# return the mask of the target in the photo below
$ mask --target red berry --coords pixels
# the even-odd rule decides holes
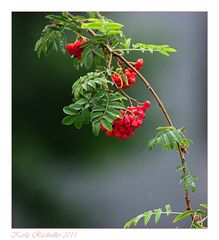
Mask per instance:
[[[142,124],[142,120],[139,119],[135,122],[137,123],[137,127],[140,127]]]
[[[128,117],[129,116],[125,116],[124,121],[123,119],[124,124],[128,124],[130,121]]]
[[[107,130],[106,133],[107,136],[112,136],[113,134],[113,132]]]
[[[115,132],[115,136],[118,138],[122,137],[121,136],[121,133],[119,132]]]
[[[121,138],[125,139],[134,135],[135,130],[140,127],[143,123],[143,120],[145,116],[145,110],[150,106],[150,102],[146,101],[144,105],[140,105],[128,107],[127,106],[126,111],[120,110],[120,112],[122,115],[122,119],[120,118],[116,118],[112,123],[112,131],[109,131],[104,128],[104,126],[100,125],[101,130],[102,130],[106,131],[106,135],[109,136],[114,136],[118,138]]]
[[[132,74],[131,73],[127,68],[125,71],[125,74],[128,78],[131,77]]]
[[[133,136],[134,134],[133,130],[132,132],[131,130],[128,134],[129,136]]]
[[[130,77],[129,80],[129,84],[132,85],[135,83],[136,79],[132,77]]]
[[[125,133],[121,135],[121,138],[125,139],[129,136]]]
[[[69,54],[69,55],[73,55],[74,53],[74,44],[72,43],[70,44],[66,44],[66,49]]]
[[[123,116],[125,112],[122,110],[120,110],[120,112]]]
[[[135,73],[133,70],[131,74],[132,78],[136,78],[137,76],[136,71]]]
[[[149,108],[151,104],[149,101],[146,101],[144,104],[145,109],[146,108]]]
[[[146,117],[145,116],[145,115],[142,111],[140,114],[139,112],[139,117],[142,118]]]
[[[134,127],[137,127],[138,123],[137,125],[137,121],[134,120],[131,125]]]
[[[86,42],[86,40],[80,41],[78,40],[74,43],[66,44],[66,49],[69,54],[69,55],[73,55],[79,59],[80,61],[82,54],[82,53],[84,49],[82,48],[80,48],[82,44]]]
[[[125,127],[120,127],[120,131],[121,133],[125,133],[127,131]]]
[[[140,70],[144,62],[143,59],[139,59],[136,61],[135,68],[138,70]]]
[[[134,118],[131,114],[129,117],[130,122],[131,122],[135,119]]]

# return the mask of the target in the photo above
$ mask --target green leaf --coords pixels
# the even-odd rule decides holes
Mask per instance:
[[[129,227],[133,224],[133,220],[135,219],[132,219],[124,225],[124,228],[131,228]]]
[[[183,141],[182,135],[177,131],[179,130],[173,129],[170,131],[169,132],[176,142],[178,142],[181,146],[182,139]]]
[[[147,212],[146,212],[142,215],[144,215],[144,225],[146,226],[150,220],[153,212],[151,210]]]
[[[203,215],[207,214],[206,213],[206,211],[201,209],[197,209],[196,212],[196,214]]]
[[[83,109],[81,112],[81,118],[82,122],[87,123],[90,121],[90,113],[87,109]]]
[[[151,139],[150,139],[148,143],[148,147],[150,151],[156,146],[156,143],[157,139],[155,138]]]
[[[118,92],[116,92],[110,99],[110,101],[114,101],[123,100],[127,100],[127,98],[123,95]]]
[[[94,89],[96,89],[96,86],[95,81],[91,81],[93,80],[87,82],[89,83],[86,83]]]
[[[121,74],[124,81],[127,86],[129,86],[129,82],[127,76],[122,72]]]
[[[76,110],[68,106],[66,106],[63,108],[63,112],[67,114],[68,115],[77,115],[78,113]]]
[[[95,47],[97,48],[92,48],[92,50],[94,53],[96,55],[104,59],[103,51],[99,48]]]
[[[97,105],[93,107],[92,110],[94,112],[96,112],[103,111],[101,112],[105,111],[105,107],[101,105]]]
[[[116,118],[111,115],[107,113],[106,112],[103,116],[104,120],[105,118],[109,123],[113,123],[111,122],[115,120],[115,119]]]
[[[69,18],[68,13],[66,12],[62,12],[62,16],[65,18]]]
[[[191,216],[193,214],[194,214],[195,211],[193,210],[188,210],[182,213],[177,216],[176,217],[173,221],[173,223],[175,223],[181,220],[186,217]]]
[[[81,110],[82,108],[83,107],[79,104],[74,103],[74,104],[69,105],[69,107],[75,110]]]
[[[198,178],[197,176],[192,176],[188,173],[184,174],[182,174],[180,183],[183,182],[183,186],[186,192],[187,191],[188,191],[190,187],[192,188],[192,192],[195,192],[196,191],[196,187],[195,182]]]
[[[105,129],[109,130],[107,131],[112,131],[112,124],[110,123],[105,119],[101,119],[100,123],[105,127]]]
[[[169,56],[169,54],[164,50],[160,50],[159,52],[165,56]]]
[[[82,89],[84,89],[86,91],[88,91],[88,81],[84,82],[81,84],[81,86],[79,86],[78,85],[79,91],[82,86]],[[80,90],[80,93],[83,94],[83,90],[82,93]],[[75,91],[77,90],[76,88]]]
[[[124,25],[118,23],[110,22],[105,22],[103,23],[105,28],[107,28],[107,30],[117,30],[121,29]]]
[[[185,169],[185,166],[179,165],[177,165],[176,168],[177,172],[178,171]]]
[[[178,130],[174,127],[170,126],[166,126],[164,127],[159,127],[158,126],[157,131],[159,131],[155,137],[149,141],[148,146],[150,150],[159,145],[161,145],[164,150],[167,151],[174,149],[175,149],[178,151],[177,143],[178,144],[182,147],[187,148],[189,147],[189,142],[193,142],[191,140],[187,139],[185,139],[184,135]]]
[[[202,229],[203,227],[204,226],[196,222],[194,222],[192,223],[193,227],[194,227],[198,229]]]
[[[155,224],[157,224],[161,216],[162,210],[161,208],[157,209],[154,209],[155,217]]]
[[[170,137],[168,137],[168,134],[163,134],[163,139],[165,143],[163,146],[163,149],[166,151],[171,151],[169,150],[173,149],[174,145],[174,143]]]
[[[135,43],[137,44],[132,44],[133,49],[139,49],[143,51],[141,52],[149,51],[151,53],[158,52],[166,56],[169,56],[169,53],[173,53],[177,51],[173,48],[169,47],[169,45],[159,45],[149,44],[139,43]]]
[[[107,109],[107,113],[118,118],[123,118],[120,112],[117,110],[111,107],[108,107]]]
[[[100,122],[99,121],[92,124],[92,130],[95,136],[98,136],[100,131]]]
[[[60,33],[59,42],[59,46],[62,53],[65,54],[66,52],[66,51],[65,47],[67,43],[67,39],[65,33],[61,32],[63,33]]]
[[[122,42],[120,43],[123,47],[127,49],[130,48],[131,40],[131,38],[129,38],[124,41],[126,42]]]
[[[103,31],[103,25],[102,21],[100,21],[96,20],[98,21],[94,21],[91,23],[85,23],[81,25],[81,28],[84,29],[91,29],[96,30]]]
[[[167,47],[166,50],[168,52],[177,52],[177,50],[173,48]]]
[[[76,81],[75,81],[72,87],[72,94],[73,94],[75,99],[77,100],[81,98],[83,95],[83,97],[88,99],[89,100],[97,94],[95,93],[101,92],[105,92],[106,94],[106,89],[108,89],[107,83],[109,82],[106,78],[105,76],[101,77],[99,76],[103,74],[102,73],[98,71],[94,71],[96,72],[90,72],[85,75],[86,76],[82,76]]]
[[[126,106],[122,103],[114,101],[112,103],[111,101],[108,105],[108,107],[110,107],[118,109],[126,109]]]
[[[118,34],[119,36],[122,32],[119,30],[110,30],[106,32],[106,35],[110,36],[111,35],[117,35]]]
[[[200,204],[200,206],[207,209],[208,208],[208,204],[204,203],[202,204]]]
[[[96,67],[100,69],[101,67],[102,69],[102,62],[100,57],[96,55],[94,57],[94,63]]]
[[[159,131],[172,130],[175,128],[171,126],[164,126],[162,127],[157,127],[156,130]]]
[[[78,101],[77,100],[75,104],[83,105],[88,103],[88,100],[85,98],[80,98]]]
[[[113,72],[114,71],[110,68],[106,68],[106,71],[109,76],[111,76]]]
[[[94,98],[97,98],[98,100],[105,96],[106,95],[106,91],[104,91],[98,90],[94,96]]]
[[[74,123],[75,128],[80,129],[82,127],[83,121],[82,117],[79,115],[75,118]]]
[[[99,117],[103,115],[103,114],[102,110],[101,112],[92,112],[91,116],[91,120],[92,119]]]
[[[92,52],[88,52],[85,59],[85,67],[86,69],[90,69],[91,66],[93,61],[93,56]]]
[[[172,210],[171,211],[171,207],[170,204],[166,204],[168,205],[165,205],[166,213],[167,216],[169,216]]]
[[[143,214],[139,215],[132,220],[134,220],[133,223],[135,227],[136,227],[139,221],[143,216]]]
[[[69,125],[73,124],[73,123],[75,120],[75,116],[67,116],[62,120],[62,124],[65,125]]]
[[[78,58],[74,57],[72,59],[73,67],[78,70],[79,70],[80,64],[80,62]]]

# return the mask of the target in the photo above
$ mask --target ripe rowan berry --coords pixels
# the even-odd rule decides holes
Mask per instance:
[[[135,82],[137,77],[137,75],[135,71],[131,68],[128,68],[124,70],[123,69],[121,74],[121,67],[120,67],[116,69],[120,71],[120,73],[115,73],[111,75],[112,79],[117,86],[119,88],[123,88],[123,89],[131,87]],[[139,71],[143,64],[143,59],[139,59],[136,61],[135,68]],[[128,85],[124,78],[124,74],[127,78],[128,82]]]
[[[112,123],[112,129],[114,130],[110,131],[106,130],[102,125],[100,125],[100,129],[104,131],[106,131],[106,135],[109,136],[116,136],[114,137],[125,139],[134,135],[135,130],[140,127],[143,123],[143,119],[145,118],[145,112],[150,106],[150,102],[146,101],[143,105],[139,105],[130,107],[127,107],[126,111],[120,110],[121,116],[122,114],[122,119],[120,118],[116,118]]]
[[[135,68],[138,70],[140,70],[144,62],[143,59],[139,59],[136,61]]]
[[[84,48],[80,48],[86,41],[87,40],[83,40],[81,41],[78,40],[73,43],[66,44],[66,49],[70,56],[71,55],[72,55],[78,58],[78,60],[81,60],[83,49],[84,51]]]

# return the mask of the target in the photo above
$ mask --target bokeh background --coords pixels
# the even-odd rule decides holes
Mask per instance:
[[[170,202],[173,209],[181,211],[185,210],[184,193],[180,182],[180,173],[176,172],[176,166],[180,161],[177,152],[166,153],[159,149],[151,152],[147,148],[147,141],[154,136],[156,127],[166,125],[165,120],[157,104],[140,80],[128,92],[137,98],[151,101],[152,105],[141,129],[137,130],[134,137],[126,140],[120,140],[102,135],[98,137],[93,136],[90,126],[84,126],[80,131],[71,126],[62,126],[61,121],[64,116],[62,108],[71,102],[71,87],[73,82],[87,72],[78,72],[73,68],[71,58],[60,53],[52,53],[49,57],[39,59],[34,51],[34,46],[44,26],[47,22],[45,12],[12,12],[13,86],[12,90],[13,98],[13,145],[12,228],[60,228],[64,227],[73,228],[121,228],[129,220],[144,211],[160,207]],[[152,85],[164,103],[176,127],[186,127],[188,137],[194,141],[191,147],[188,162],[192,174],[200,176],[197,186],[197,192],[190,195],[193,208],[198,208],[199,204],[207,201],[207,18],[207,12],[104,12],[106,16],[125,25],[124,32],[127,37],[131,37],[133,42],[141,42],[159,44],[167,44],[179,50],[169,57],[147,53],[143,55],[145,63],[141,72]],[[172,224],[172,218],[163,216],[156,226],[152,220],[148,226],[152,228],[181,227],[189,227],[190,219],[186,219],[176,224]],[[133,61],[142,56],[141,52],[128,57]],[[138,227],[143,227],[143,223],[139,223]]]

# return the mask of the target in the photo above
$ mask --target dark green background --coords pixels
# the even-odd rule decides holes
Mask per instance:
[[[54,227],[87,228],[120,228],[133,217],[147,210],[162,207],[169,202],[173,209],[181,211],[185,210],[184,194],[182,188],[179,184],[180,174],[176,172],[176,166],[180,161],[176,152],[165,153],[161,150],[149,152],[146,146],[148,140],[154,136],[156,127],[166,125],[165,120],[157,104],[140,80],[127,92],[140,99],[150,100],[152,104],[142,127],[136,133],[134,137],[126,140],[120,140],[102,135],[98,137],[93,136],[90,126],[85,126],[80,130],[62,125],[61,121],[64,116],[62,108],[71,102],[71,85],[79,76],[87,72],[77,72],[72,66],[72,61],[69,56],[58,53],[52,53],[49,57],[38,59],[34,49],[35,43],[40,36],[41,31],[47,22],[45,18],[46,13],[12,12],[12,22],[13,86],[12,90],[13,98],[13,170],[12,226],[16,228]],[[158,44],[168,44],[179,50],[168,58],[157,53],[134,54],[127,58],[134,61],[139,57],[143,57],[145,62],[141,71],[157,92],[165,104],[176,127],[186,126],[188,138],[193,139],[194,143],[191,148],[188,162],[192,174],[201,176],[197,186],[197,192],[191,195],[192,207],[198,208],[200,203],[206,202],[207,188],[206,176],[207,156],[207,110],[207,98],[206,94],[207,82],[207,13],[203,12],[115,12],[103,14],[125,25],[124,30],[127,37],[131,37],[134,42],[142,42]],[[157,226],[152,221],[148,227],[189,227],[189,218],[177,224],[171,224],[172,218],[162,217],[160,222]],[[142,223],[138,226],[143,227]]]

